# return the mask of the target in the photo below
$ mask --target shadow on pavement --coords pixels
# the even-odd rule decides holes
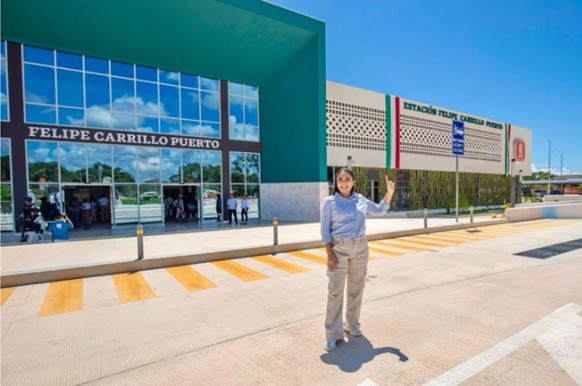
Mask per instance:
[[[341,371],[348,372],[355,372],[359,370],[363,364],[371,361],[377,356],[386,353],[392,354],[398,357],[400,362],[406,362],[409,358],[398,349],[391,347],[374,348],[369,340],[363,336],[359,337],[350,337],[350,340],[346,342],[338,341],[336,349],[330,352],[321,355],[321,360],[326,364],[338,366]]]

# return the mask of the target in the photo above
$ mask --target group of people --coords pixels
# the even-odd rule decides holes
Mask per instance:
[[[234,194],[230,194],[230,197],[227,201],[226,205],[227,205],[229,224],[233,224],[232,223],[234,217],[235,224],[238,225],[238,215],[237,217],[238,200],[234,196]],[[248,224],[248,214],[250,206],[250,202],[251,196],[244,196],[241,202],[241,224],[244,225]],[[219,193],[217,196],[216,208],[217,214],[217,221],[221,222],[222,205],[222,201],[221,196]]]
[[[198,208],[198,200],[194,197],[188,200],[188,202],[186,203],[182,194],[179,194],[177,199],[171,196],[166,197],[164,201],[164,208],[166,221],[173,219],[177,222],[181,223],[189,221],[197,222],[199,221]]]
[[[43,236],[46,230],[48,235],[48,239],[52,241],[64,241],[69,240],[69,235],[68,231],[74,227],[70,219],[65,215],[61,214],[57,207],[48,207],[46,197],[41,197],[41,206],[39,209],[34,203],[32,197],[28,196],[24,198],[24,206],[19,217],[22,223],[21,228],[21,242],[26,242],[31,244],[42,242]]]
[[[71,215],[73,224],[76,226],[82,225],[87,228],[93,224],[99,222],[106,223],[110,223],[110,200],[104,195],[102,195],[97,201],[91,195],[89,199],[85,198],[80,202],[76,195],[68,205],[68,210]]]

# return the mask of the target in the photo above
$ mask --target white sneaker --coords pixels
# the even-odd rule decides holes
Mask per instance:
[[[359,337],[362,336],[362,333],[360,328],[358,327],[356,327],[352,329],[345,329],[345,331],[349,333],[351,335],[355,337]]]
[[[325,344],[325,350],[329,352],[330,351],[334,350],[336,347],[336,340],[334,339],[329,339],[331,340],[327,340]]]

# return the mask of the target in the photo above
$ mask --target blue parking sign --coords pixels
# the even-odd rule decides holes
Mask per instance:
[[[452,121],[452,151],[454,155],[464,155],[464,122],[460,121]]]

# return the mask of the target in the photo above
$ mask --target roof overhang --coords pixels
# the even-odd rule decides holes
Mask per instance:
[[[2,0],[1,33],[4,40],[98,57],[156,67],[172,71],[180,71],[255,85],[261,85],[267,81],[319,34],[324,34],[324,23],[259,0],[129,0],[125,1],[111,0],[89,1],[59,0]]]

